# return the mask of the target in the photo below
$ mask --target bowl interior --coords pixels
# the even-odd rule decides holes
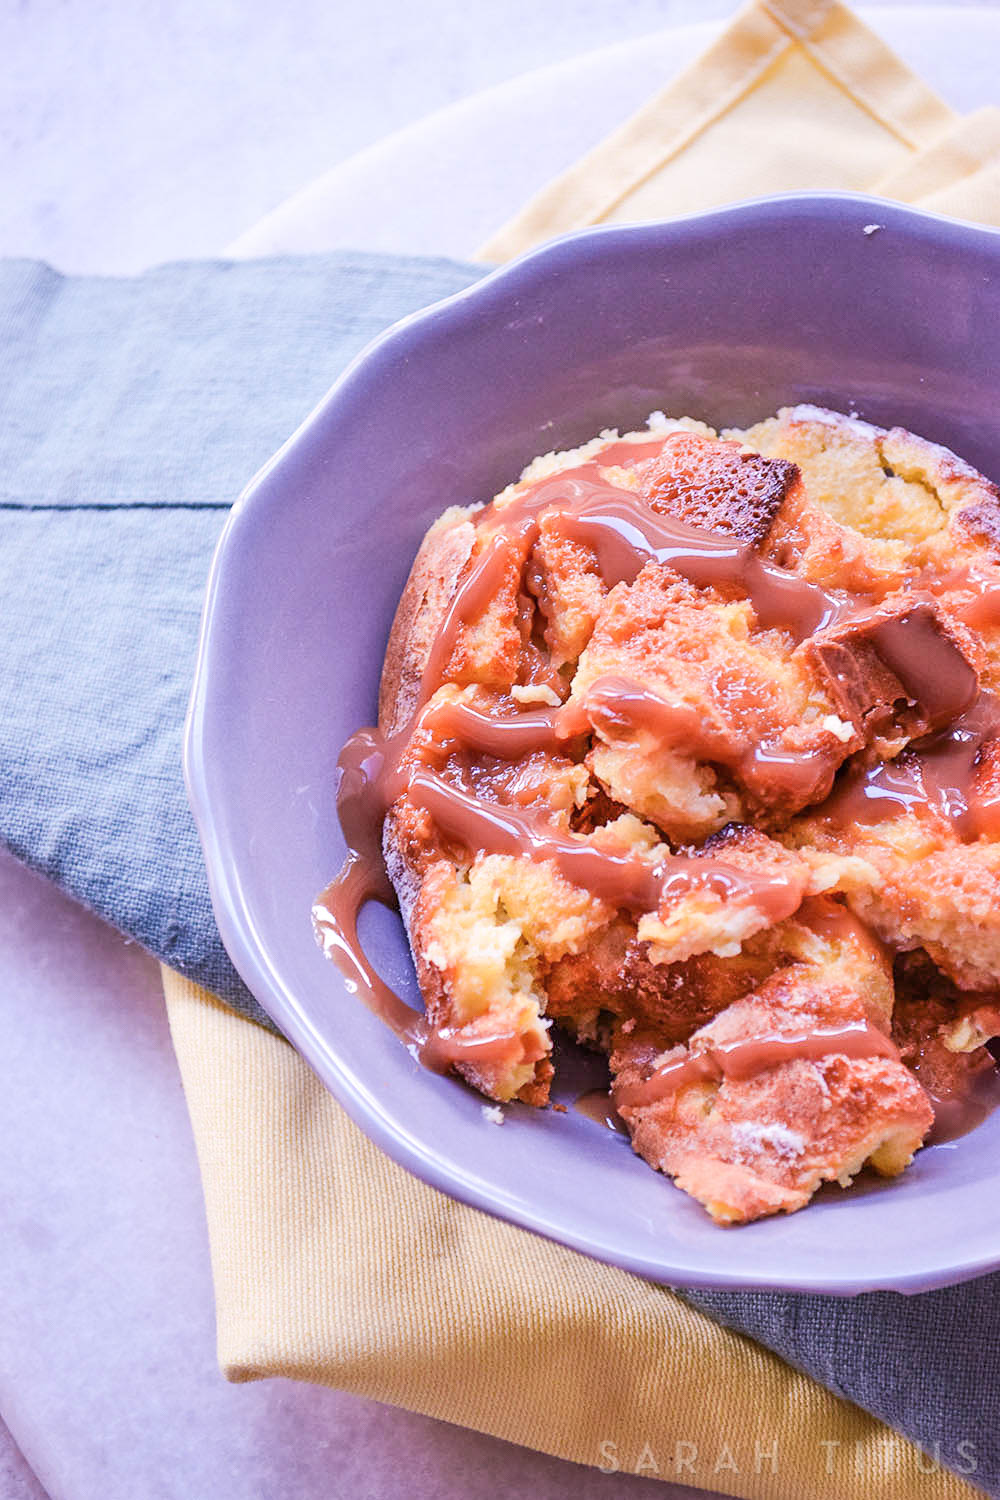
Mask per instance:
[[[651,409],[739,426],[797,401],[816,402],[942,441],[992,477],[1000,475],[996,350],[1000,345],[1000,236],[862,199],[805,196],[738,208],[671,224],[601,231],[559,241],[398,328],[364,355],[235,508],[213,574],[188,740],[188,770],[223,938],[248,985],[369,1135],[405,1165],[438,1187],[612,1262],[674,1284],[774,1286],[848,1292],[876,1286],[919,1290],[1000,1264],[1000,1112],[963,1140],[924,1151],[900,1182],[824,1191],[807,1212],[727,1232],[633,1155],[626,1141],[580,1114],[510,1107],[502,1130],[484,1118],[481,1099],[459,1082],[426,1074],[347,988],[311,936],[310,902],[337,870],[344,850],[333,802],[337,750],[354,727],[373,720],[381,660],[393,612],[422,532],[447,505],[486,500],[537,453],[579,442],[606,426],[640,426]],[[401,994],[419,1004],[400,921],[378,907],[363,919],[368,951]],[[567,1104],[602,1078],[602,1064],[564,1047],[555,1098]]]

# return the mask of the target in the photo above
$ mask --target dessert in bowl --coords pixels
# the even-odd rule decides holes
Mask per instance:
[[[359,731],[344,747],[339,801],[350,856],[316,910],[318,930],[346,975],[376,1009],[385,1011],[385,985],[371,982],[356,928],[361,901],[385,895],[386,869],[403,910],[427,1014],[410,1016],[403,1034],[422,1061],[464,1077],[490,1099],[546,1106],[554,1074],[551,1024],[610,1057],[613,1100],[637,1151],[728,1225],[803,1207],[824,1181],[848,1185],[864,1163],[894,1177],[930,1135],[976,1127],[1000,1090],[993,1053],[1000,1030],[1000,779],[1000,551],[1000,490],[943,447],[804,405],[723,439],[700,423],[654,416],[646,433],[605,433],[575,451],[541,457],[487,506],[446,512],[424,538],[395,618],[381,680],[379,727]]]
[[[881,1285],[914,1290],[976,1273],[1000,1261],[1000,1217],[991,1190],[998,1117],[952,1143],[923,1148],[898,1182],[821,1191],[806,1214],[767,1218],[736,1234],[721,1234],[699,1207],[651,1173],[622,1140],[570,1107],[607,1065],[572,1048],[556,1060],[553,1099],[566,1113],[510,1104],[502,1130],[483,1117],[482,1102],[462,1081],[430,1077],[329,966],[313,942],[308,910],[344,851],[334,806],[332,765],[353,730],[376,717],[374,695],[393,615],[422,536],[447,507],[486,503],[536,454],[573,448],[604,428],[634,429],[653,408],[685,413],[715,428],[743,428],[786,405],[807,401],[943,442],[987,476],[1000,468],[992,411],[997,310],[990,295],[999,236],[865,200],[808,196],[749,205],[677,223],[593,232],[553,244],[395,329],[368,351],[239,503],[220,547],[212,580],[187,746],[188,776],[206,850],[219,926],[238,968],[258,998],[374,1140],[437,1187],[632,1270],[680,1284],[763,1285],[848,1291]],[[390,985],[418,1010],[421,1002],[399,918],[372,906],[361,919],[365,947]],[[862,232],[875,218],[886,227],[873,237]]]

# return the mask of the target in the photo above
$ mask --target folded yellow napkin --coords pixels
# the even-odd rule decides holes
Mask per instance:
[[[283,1376],[329,1384],[610,1471],[639,1472],[756,1500],[851,1500],[876,1494],[883,1500],[966,1500],[978,1492],[926,1460],[911,1443],[743,1336],[722,1328],[664,1289],[456,1202],[397,1167],[358,1130],[292,1048],[167,969],[163,971],[169,1018],[195,1134],[204,1183],[217,1299],[219,1362],[231,1381]]]
[[[960,118],[921,151],[915,152],[872,184],[871,192],[917,205],[932,211],[1000,227],[1000,108],[986,107],[965,118]]]
[[[358,1131],[292,1048],[165,969],[164,990],[203,1173],[217,1299],[220,1364],[232,1381],[282,1375],[336,1385],[581,1462],[769,1500],[970,1497],[978,1493],[958,1478],[928,1466],[911,1443],[741,1336],[720,1327],[667,1291],[456,1203],[395,1166]],[[710,51],[597,148],[542,192],[482,249],[483,258],[505,259],[558,232],[596,223],[668,216],[762,193],[806,187],[866,189],[1000,225],[1000,110],[959,119],[842,5],[823,0],[772,0],[744,7]]]
[[[783,191],[813,189],[871,192],[982,222],[1000,225],[1000,110],[984,110],[964,122],[843,5],[829,0],[757,0],[741,9],[719,40],[698,60],[598,146],[542,190],[477,252],[487,262],[508,259],[559,233],[604,223],[632,222],[706,210],[730,202]]]

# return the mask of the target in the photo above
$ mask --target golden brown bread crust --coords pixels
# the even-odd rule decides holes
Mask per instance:
[[[477,534],[470,518],[472,511],[454,508],[435,521],[422,541],[395,614],[386,650],[380,682],[378,724],[383,733],[391,735],[408,719],[415,705],[420,680],[432,642],[444,618],[462,572],[472,554]]]
[[[643,476],[642,493],[654,511],[666,513],[706,530],[729,534],[757,549],[764,543],[776,519],[801,481],[797,464],[780,459],[771,460],[733,443],[724,448],[709,449],[699,435],[679,431],[666,440],[663,456],[650,464]]]

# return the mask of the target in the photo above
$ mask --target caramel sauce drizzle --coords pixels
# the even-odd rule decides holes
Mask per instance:
[[[792,914],[801,901],[798,889],[783,875],[770,876],[736,868],[718,859],[661,853],[655,862],[596,848],[580,836],[561,830],[541,815],[523,809],[486,802],[432,773],[417,769],[411,776],[407,792],[414,805],[429,812],[439,832],[465,850],[490,854],[523,855],[537,861],[552,861],[566,880],[617,909],[638,913],[656,911],[664,898],[677,899],[702,890],[735,906],[752,905],[766,914],[772,923]]]
[[[610,1090],[595,1088],[586,1091],[578,1095],[573,1102],[574,1111],[600,1125],[605,1129],[619,1135],[628,1136],[628,1130],[613,1103]]]
[[[972,1131],[1000,1106],[1000,993],[968,993],[955,1001],[949,1024],[955,1024],[966,1018],[976,1018],[987,1036],[993,1033],[984,1047],[964,1056],[971,1067],[943,1073],[935,1063],[934,1052],[940,1038],[932,1033],[921,1040],[914,1056],[907,1057],[907,1066],[921,1084],[933,1107],[935,1119],[924,1145],[950,1143]]]
[[[1000,1072],[996,1065],[975,1075],[959,1088],[944,1093],[931,1085],[921,1077],[919,1061],[912,1069],[930,1099],[935,1118],[925,1144],[936,1145],[950,1143],[968,1134],[1000,1107]]]
[[[590,724],[607,738],[645,730],[666,750],[682,747],[704,759],[738,770],[747,788],[763,796],[785,793],[799,795],[831,783],[833,773],[817,755],[737,740],[732,734],[711,724],[700,711],[685,703],[670,703],[656,693],[618,676],[600,677],[585,694],[584,707]]]
[[[445,701],[433,705],[421,718],[421,726],[432,731],[436,739],[443,742],[454,742],[463,748],[504,760],[517,760],[538,750],[552,750],[590,730],[589,722],[583,713],[551,708],[524,711],[509,717],[502,717],[481,711],[466,703]]]
[[[651,562],[668,566],[695,586],[722,589],[749,600],[761,627],[787,630],[799,642],[855,609],[857,601],[845,591],[830,592],[782,567],[761,559],[753,547],[723,533],[711,532],[653,510],[634,492],[608,483],[599,473],[604,461],[595,460],[542,481],[501,506],[494,502],[478,516],[478,523],[488,531],[513,523],[532,546],[540,531],[540,517],[571,540],[585,544],[596,556],[599,573],[608,587],[633,582],[642,567]]]
[[[1000,797],[977,790],[976,783],[982,748],[1000,733],[1000,699],[983,689],[971,706],[944,729],[915,742],[895,759],[867,768],[857,767],[846,770],[832,796],[815,813],[840,828],[855,824],[870,826],[910,813],[924,818],[935,817],[951,824],[960,838],[971,841],[983,835],[1000,836]]]
[[[992,581],[988,583],[984,582],[978,592],[971,598],[956,605],[956,612],[963,621],[974,629],[994,628],[1000,624],[1000,582]]]
[[[439,702],[421,716],[421,725],[441,740],[501,759],[514,760],[538,750],[553,750],[596,728],[608,740],[646,730],[663,750],[682,748],[707,760],[737,769],[748,788],[763,795],[787,793],[799,796],[832,780],[832,773],[814,753],[796,752],[762,744],[739,743],[725,728],[712,726],[700,711],[683,702],[669,702],[655,692],[625,678],[611,675],[599,678],[589,687],[582,699],[557,708],[534,709],[504,718],[459,702]]]
[[[949,596],[949,606],[954,614],[975,630],[994,628],[1000,624],[1000,574],[995,567],[985,568],[974,563],[968,563],[944,573],[934,572],[917,580],[918,585],[924,585],[937,596]]]
[[[532,812],[483,800],[424,767],[402,768],[416,729],[429,729],[435,740],[512,762],[538,749],[555,749],[596,728],[610,735],[645,728],[667,747],[684,745],[721,764],[736,767],[751,791],[799,793],[818,784],[817,759],[758,744],[737,746],[698,719],[694,711],[619,677],[594,683],[581,702],[502,717],[456,702],[430,702],[445,681],[460,631],[483,615],[513,567],[522,572],[544,524],[591,549],[606,586],[632,582],[647,563],[667,565],[696,587],[712,587],[749,600],[761,628],[785,630],[797,644],[827,626],[859,612],[859,597],[844,590],[830,591],[759,557],[751,546],[652,510],[635,492],[607,482],[600,469],[646,461],[662,452],[665,437],[646,443],[614,443],[589,462],[537,482],[506,503],[491,502],[472,518],[482,540],[459,582],[429,651],[409,717],[388,736],[375,727],[357,730],[341,751],[338,809],[348,851],[342,870],[313,906],[317,935],[349,985],[426,1066],[444,1070],[455,1063],[527,1061],[521,1040],[511,1033],[472,1039],[435,1027],[398,997],[367,962],[357,933],[360,910],[369,899],[396,904],[381,855],[382,824],[389,808],[403,793],[430,815],[439,833],[466,853],[505,853],[552,861],[567,880],[617,908],[644,913],[698,890],[762,909],[773,923],[791,914],[800,901],[791,881],[734,868],[713,857],[666,854],[652,862],[599,849]],[[863,773],[848,772],[822,809],[833,820],[869,822],[926,804],[968,829],[979,815],[970,787],[980,747],[1000,730],[1000,705],[986,693],[968,708],[946,729],[918,744],[910,756]],[[844,1027],[753,1039],[668,1062],[642,1084],[644,1102],[696,1078],[743,1077],[793,1056],[898,1056],[891,1042],[866,1022]],[[942,654],[932,633],[887,625],[878,646],[908,691],[940,707],[966,688],[949,680],[955,653]],[[1000,808],[989,813],[1000,832]],[[993,596],[982,607],[992,618]]]
[[[910,699],[921,703],[930,723],[953,719],[970,707],[978,693],[978,677],[973,667],[933,625],[931,618],[914,599],[914,608],[904,615],[881,622],[871,633],[879,655],[896,675]]]
[[[674,1058],[669,1057],[645,1079],[627,1083],[612,1089],[617,1108],[641,1108],[655,1103],[695,1082],[719,1083],[725,1080],[743,1081],[792,1059],[819,1060],[833,1054],[855,1058],[883,1057],[899,1062],[899,1051],[887,1036],[865,1019],[857,1019],[838,1026],[813,1028],[808,1031],[776,1032],[715,1045]]]
[[[839,944],[848,943],[865,953],[876,966],[891,963],[892,952],[868,925],[859,918],[846,904],[829,895],[815,895],[806,897],[797,913],[797,921],[826,942]]]

